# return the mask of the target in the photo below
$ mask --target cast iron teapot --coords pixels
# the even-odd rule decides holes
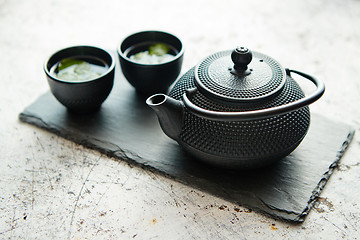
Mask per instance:
[[[266,166],[288,155],[298,146],[305,136],[308,130],[310,122],[310,114],[308,105],[319,99],[325,91],[324,83],[309,75],[295,70],[285,69],[274,59],[264,54],[250,50],[245,47],[238,47],[234,50],[218,52],[207,57],[187,72],[175,83],[168,96],[163,94],[155,94],[146,100],[147,104],[156,112],[162,129],[166,135],[175,140],[188,152],[204,162],[227,167],[253,168]],[[292,77],[291,73],[301,76],[315,84],[317,89],[307,97]]]

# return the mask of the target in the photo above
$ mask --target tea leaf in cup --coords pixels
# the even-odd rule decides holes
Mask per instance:
[[[170,48],[165,44],[161,43],[158,43],[154,44],[149,47],[149,51],[150,55],[154,55],[161,56],[167,54],[170,50]]]
[[[77,59],[68,58],[66,59],[61,60],[56,70],[58,71],[56,72],[58,72],[66,68],[76,64],[80,64],[85,62],[85,61]]]

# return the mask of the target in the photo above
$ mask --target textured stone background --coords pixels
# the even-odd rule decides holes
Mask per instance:
[[[0,201],[0,238],[7,239],[133,239],[268,239],[272,238],[345,239],[355,239],[359,236],[360,222],[359,190],[360,186],[360,141],[357,135],[309,216],[303,225],[293,225],[266,217],[153,173],[104,156],[29,125],[20,123],[17,118],[18,114],[48,88],[42,68],[43,63],[47,56],[57,49],[70,45],[87,44],[113,49],[127,35],[140,30],[158,29],[172,32],[180,36],[186,46],[183,73],[197,63],[200,59],[214,52],[243,45],[274,57],[285,66],[312,74],[325,81],[327,89],[323,98],[311,107],[312,111],[353,125],[356,130],[360,131],[360,71],[358,59],[360,55],[360,0],[280,1],[247,1],[232,0],[167,1],[163,0],[107,1],[0,0]]]

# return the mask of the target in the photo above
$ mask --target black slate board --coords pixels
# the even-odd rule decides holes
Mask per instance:
[[[26,108],[19,116],[22,121],[38,126],[63,137],[111,156],[147,167],[149,170],[156,171],[181,182],[257,211],[265,213],[273,217],[295,222],[303,222],[306,216],[315,202],[344,152],[353,137],[354,131],[347,125],[330,120],[313,113],[309,132],[302,143],[294,152],[271,167],[264,169],[251,171],[231,170],[220,169],[200,163],[182,151],[174,141],[166,137],[161,130],[155,114],[145,103],[145,98],[140,96],[127,82],[117,68],[114,87],[109,97],[102,106],[99,111],[92,114],[81,115],[71,114],[48,92],[41,96],[31,105]]]

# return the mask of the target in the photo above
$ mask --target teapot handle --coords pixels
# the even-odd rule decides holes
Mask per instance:
[[[309,96],[295,101],[287,104],[266,109],[256,110],[252,111],[236,112],[223,112],[207,110],[197,106],[190,101],[188,97],[194,95],[198,91],[196,88],[188,90],[183,96],[183,101],[185,106],[187,110],[194,114],[198,116],[209,120],[222,121],[243,121],[260,119],[267,118],[284,114],[305,107],[319,99],[323,94],[325,90],[325,86],[323,82],[319,80],[312,76],[302,72],[294,70],[286,69],[286,73],[290,76],[290,72],[295,73],[309,80],[316,86],[316,90]]]

